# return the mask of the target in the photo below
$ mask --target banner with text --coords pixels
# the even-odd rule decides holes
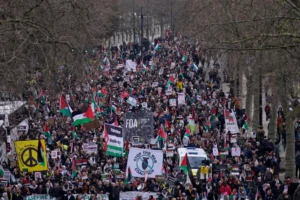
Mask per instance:
[[[140,142],[150,142],[153,135],[154,130],[153,123],[153,114],[152,112],[144,111],[140,111],[136,112],[127,112],[124,116],[124,132],[125,140],[127,139],[131,141],[133,136],[137,136],[140,138]]]
[[[154,199],[157,199],[158,197],[157,193],[153,192],[142,192],[134,191],[132,192],[121,192],[120,194],[120,198],[118,199],[123,200],[136,200],[137,196],[142,197],[142,200],[148,200],[151,195],[152,195]]]
[[[160,150],[143,149],[137,148],[130,148],[127,163],[127,168],[126,172],[128,173],[128,169],[130,166],[131,172],[133,177],[145,177],[146,173],[148,178],[154,178],[158,175],[162,175],[163,156],[163,152]]]
[[[123,128],[121,127],[116,126],[108,124],[105,124],[105,127],[107,131],[109,139],[108,140],[107,149],[106,154],[111,156],[118,157],[122,157],[123,155],[123,147],[124,143],[123,136]]]
[[[232,110],[231,113],[229,110],[225,109],[224,110],[225,124],[225,128],[226,132],[230,131],[230,133],[239,133],[239,130],[235,114]]]

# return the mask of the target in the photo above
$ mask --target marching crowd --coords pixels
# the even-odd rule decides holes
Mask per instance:
[[[62,91],[68,102],[73,112],[84,112],[92,100],[97,104],[97,122],[89,126],[72,127],[72,120],[57,112],[57,108],[49,102],[42,102],[38,98],[29,127],[42,131],[47,124],[52,139],[45,137],[47,144],[48,171],[42,172],[40,177],[36,177],[35,173],[20,172],[18,166],[7,163],[2,163],[3,169],[9,169],[14,177],[14,181],[0,187],[0,196],[4,199],[16,200],[21,199],[34,195],[48,194],[50,198],[63,199],[102,199],[117,200],[121,199],[121,193],[133,191],[137,194],[133,199],[146,199],[209,200],[218,199],[247,200],[273,200],[277,199],[296,200],[300,199],[300,190],[299,181],[288,176],[283,180],[279,180],[280,164],[278,142],[274,144],[264,135],[264,131],[260,129],[249,137],[247,130],[247,113],[241,109],[240,100],[234,96],[232,92],[224,93],[221,83],[222,71],[218,63],[211,64],[205,52],[182,38],[176,39],[156,39],[150,50],[146,49],[141,57],[134,46],[125,43],[119,47],[113,47],[109,49],[99,48],[97,52],[89,53],[90,63],[84,76],[89,76],[89,81],[75,86],[74,89]],[[103,123],[124,125],[123,117],[126,112],[135,112],[143,109],[152,112],[154,117],[154,133],[153,138],[157,138],[159,128],[163,127],[167,136],[164,146],[164,169],[165,178],[161,180],[150,178],[136,178],[126,181],[127,154],[120,158],[107,156],[104,149]],[[186,184],[186,176],[181,169],[176,149],[180,147],[190,147],[203,148],[209,157],[210,172],[213,176],[202,180],[192,178],[191,184]],[[225,130],[225,123],[224,108],[235,113],[240,132],[235,135]],[[185,104],[171,105],[169,100],[178,98],[178,92],[185,94]],[[28,134],[20,136],[20,140],[38,139],[40,134],[29,130]],[[97,152],[89,153],[83,148],[85,144],[91,142],[97,145]],[[133,60],[137,63],[136,70],[126,70],[125,64],[128,59]],[[169,145],[175,146],[174,156],[170,157],[166,154]],[[136,97],[137,105],[133,106],[125,101],[130,97]],[[192,116],[196,124],[191,129],[187,119]],[[238,156],[232,155],[231,148],[241,148]],[[229,152],[220,155],[213,154],[216,147],[219,152]],[[82,161],[74,167],[74,158]],[[51,157],[54,150],[58,152],[56,158]],[[131,145],[126,140],[125,152]],[[189,138],[185,136],[188,129],[190,133]],[[144,144],[139,148],[150,148]],[[143,101],[147,103],[146,107],[142,106]],[[167,96],[167,91],[172,91]]]

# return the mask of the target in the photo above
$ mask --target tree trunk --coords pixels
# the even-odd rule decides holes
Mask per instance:
[[[238,80],[237,76],[239,68],[238,64],[234,63],[233,74],[233,79],[234,83],[233,84],[233,88],[234,96],[237,97],[237,86],[238,88],[237,84]]]
[[[273,95],[271,101],[272,105],[271,103],[271,116],[268,127],[268,137],[272,140],[270,141],[275,142],[277,129],[276,122],[277,117],[278,101],[277,97],[274,96],[276,95]],[[280,139],[279,137],[278,139]]]
[[[251,132],[252,130],[251,131],[252,123],[252,118],[253,120],[252,116],[253,112],[252,113],[253,96],[253,77],[251,76],[247,76],[247,81],[246,85],[247,89],[246,96],[246,105],[245,105],[247,116],[248,114],[248,124],[249,130],[247,131]]]
[[[287,128],[286,132],[287,136],[286,151],[289,154],[285,157],[286,161],[285,172],[285,176],[290,176],[292,179],[295,178],[295,142],[294,127],[294,123],[292,118],[290,117],[286,119]]]
[[[239,67],[239,77],[238,84],[239,82],[238,89],[238,96],[240,100],[241,104],[240,102],[240,108],[243,108],[244,104],[243,106],[243,97],[244,99],[243,92],[243,78],[244,76],[243,67]]]
[[[256,132],[259,124],[259,76],[257,74],[259,73],[255,73],[253,85],[253,87],[254,103],[252,123],[252,131]],[[258,67],[255,68],[259,69]]]

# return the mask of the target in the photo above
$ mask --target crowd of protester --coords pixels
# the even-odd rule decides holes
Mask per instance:
[[[75,89],[62,91],[65,96],[69,95],[68,102],[74,112],[84,112],[87,107],[93,99],[93,91],[102,91],[96,98],[99,109],[97,113],[97,124],[92,127],[72,127],[72,120],[67,118],[57,111],[56,105],[46,101],[42,102],[38,98],[30,123],[30,128],[38,129],[41,133],[45,124],[49,123],[52,140],[47,140],[47,150],[49,170],[42,173],[42,177],[35,177],[34,173],[20,172],[17,165],[12,166],[10,162],[2,164],[3,168],[10,170],[15,179],[6,185],[2,185],[0,189],[0,196],[4,199],[15,200],[38,194],[46,194],[57,199],[85,199],[88,194],[90,199],[101,199],[100,194],[106,194],[110,200],[119,200],[121,192],[136,191],[157,193],[156,199],[201,200],[225,199],[234,200],[273,200],[277,199],[296,200],[300,199],[300,188],[298,179],[287,177],[283,180],[279,178],[281,158],[278,143],[273,143],[265,136],[264,131],[260,129],[252,134],[243,126],[247,120],[247,112],[240,107],[241,100],[234,96],[231,89],[227,94],[222,89],[222,63],[212,63],[203,50],[183,38],[173,39],[156,39],[149,50],[144,50],[142,58],[133,45],[126,44],[108,49],[102,48],[90,54],[90,64],[87,70],[83,75],[89,77],[89,81],[82,84]],[[150,178],[144,184],[144,178],[133,178],[129,183],[125,184],[126,154],[121,158],[114,158],[106,155],[103,149],[103,123],[117,123],[123,126],[123,117],[126,112],[134,112],[143,109],[141,102],[147,102],[147,110],[154,113],[154,133],[153,138],[157,138],[158,130],[162,124],[167,134],[167,147],[170,143],[175,146],[173,157],[167,157],[164,150],[164,167],[166,175],[174,178],[176,182],[160,181]],[[190,185],[185,184],[186,176],[179,167],[178,158],[176,151],[180,147],[190,147],[203,148],[209,157],[212,177],[205,180],[195,180]],[[224,108],[235,112],[240,131],[237,135],[236,142],[232,142],[232,134],[226,131],[225,126]],[[183,139],[188,123],[187,119],[189,115],[193,115],[195,119],[195,128],[192,135],[188,138]],[[185,92],[185,105],[170,106],[169,99],[177,99],[178,92]],[[79,159],[88,159],[86,164],[76,166],[77,176],[72,176],[72,159],[74,155]],[[93,142],[98,145],[97,153],[88,154],[83,148],[83,144]],[[126,71],[125,62],[129,59],[134,60],[137,64],[137,71]],[[20,139],[26,140],[39,138],[37,133],[29,130],[26,135],[22,135]],[[129,96],[137,96],[138,102],[136,108],[125,102]],[[219,149],[228,150],[228,155],[218,156],[212,154],[215,147]],[[232,156],[230,149],[238,146],[241,150],[240,156]],[[56,159],[51,158],[51,150],[60,150],[60,155]],[[297,170],[300,169],[300,155],[296,158]],[[238,166],[237,174],[232,173],[232,166]],[[166,91],[172,89],[172,95],[166,95]],[[268,120],[270,107],[266,109]],[[157,86],[153,87],[152,82],[158,82]],[[284,121],[280,131],[284,132]],[[73,130],[77,133],[76,137],[72,134]],[[278,115],[284,117],[283,112]],[[135,199],[142,199],[137,195]],[[155,199],[152,195],[149,200]],[[141,145],[142,149],[147,145]]]

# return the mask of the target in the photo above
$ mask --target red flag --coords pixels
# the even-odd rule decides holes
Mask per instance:
[[[107,92],[104,87],[103,89],[102,87],[101,92],[104,96],[105,94],[106,96]]]
[[[163,126],[160,126],[159,133],[158,133],[161,138],[166,139],[167,137],[167,136],[163,128]]]
[[[171,126],[168,120],[165,120],[165,128],[169,128],[167,129],[171,128]]]
[[[50,130],[47,123],[45,123],[44,132],[50,132]]]
[[[116,116],[114,116],[114,121],[113,125],[115,126],[119,126],[118,121]]]
[[[94,119],[94,114],[95,116],[94,111],[93,105],[94,107],[93,102],[88,108],[84,115],[86,117],[92,119]]]
[[[65,109],[63,108],[68,108],[68,106],[66,102],[65,98],[62,94],[60,97],[60,110]]]
[[[129,142],[127,138],[125,145],[125,151],[129,151]]]
[[[226,109],[224,109],[224,113],[226,119],[227,118],[230,116],[230,112]]]

